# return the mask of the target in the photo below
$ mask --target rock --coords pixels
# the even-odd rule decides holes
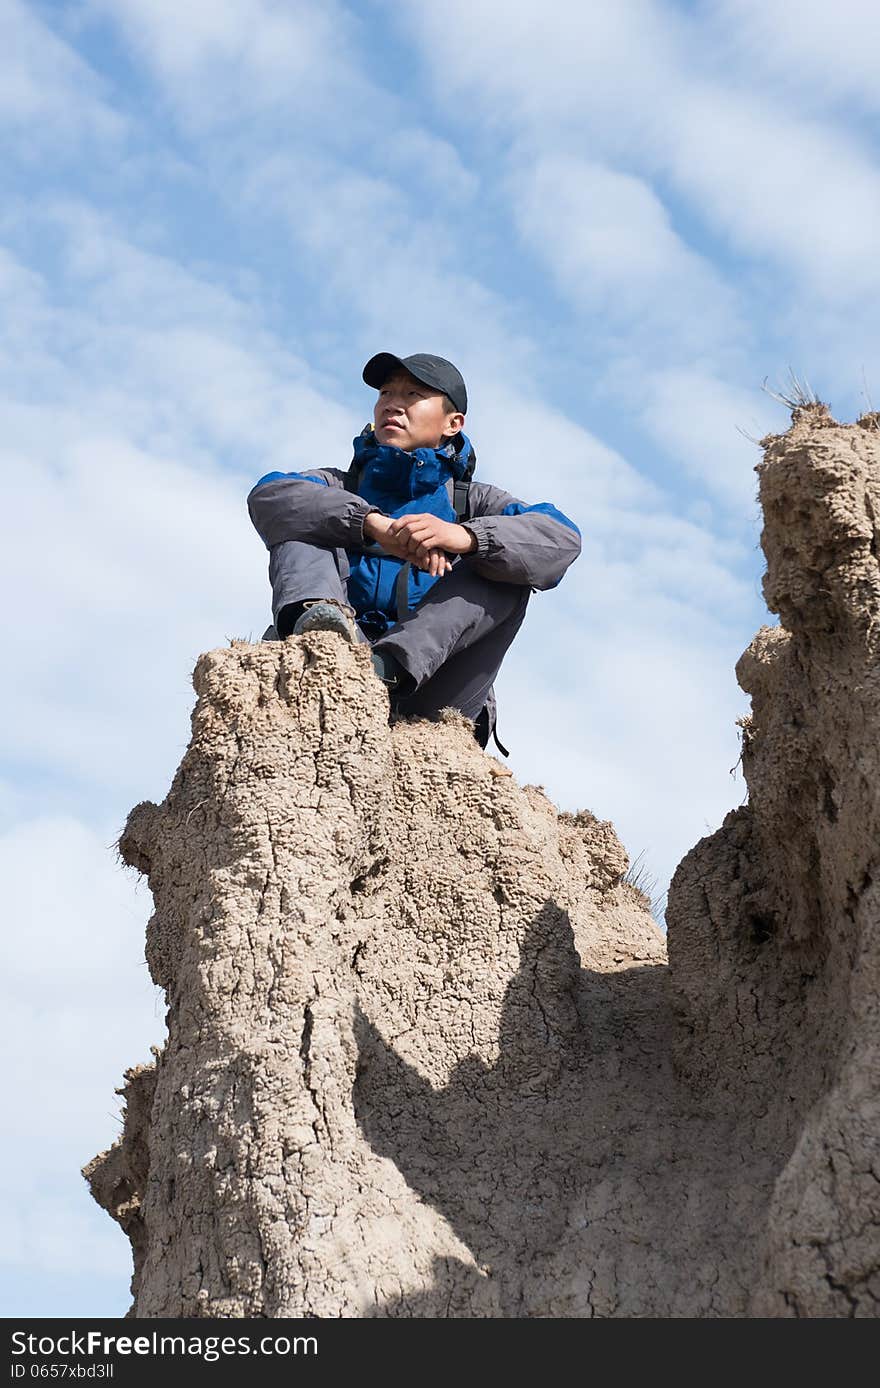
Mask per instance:
[[[752,698],[752,714],[744,729],[743,762],[750,802],[682,861],[673,880],[667,913],[672,978],[683,1022],[676,1049],[682,1075],[700,1098],[739,1114],[739,1149],[753,1136],[754,1179],[769,1195],[747,1231],[760,1252],[749,1313],[762,1316],[876,1316],[880,1289],[880,788],[880,436],[874,416],[848,427],[836,424],[822,405],[799,409],[788,434],[768,440],[759,473],[764,517],[765,597],[784,625],[760,630],[736,668],[740,682]]]
[[[168,1043],[153,1065],[128,1072],[125,1134],[85,1170],[95,1196],[132,1237],[134,1317],[649,1317],[875,1315],[880,1301],[880,1151],[878,1147],[878,696],[880,435],[870,423],[841,428],[819,407],[798,411],[789,434],[768,441],[761,473],[768,600],[786,625],[760,631],[738,667],[754,704],[742,738],[751,801],[685,857],[670,888],[668,949],[642,895],[624,880],[628,859],[611,825],[588,812],[559,813],[538,786],[522,786],[477,744],[461,716],[389,724],[387,698],[366,649],[325,633],[210,652],[198,662],[192,741],[164,804],[134,809],[119,844],[125,860],[148,874],[156,909],[148,927],[147,959],[168,1000]]]

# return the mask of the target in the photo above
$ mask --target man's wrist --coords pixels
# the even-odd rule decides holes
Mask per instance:
[[[388,520],[379,509],[374,509],[365,514],[362,523],[362,534],[366,542],[371,543],[377,541],[384,532],[385,527],[380,526],[375,523],[379,520]]]
[[[466,525],[462,525],[461,527],[468,539],[469,543],[468,548],[463,553],[467,554],[476,552],[478,545],[478,540],[476,534]]]

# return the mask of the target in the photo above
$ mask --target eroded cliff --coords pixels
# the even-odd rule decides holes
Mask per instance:
[[[788,435],[769,441],[761,471],[768,602],[784,626],[760,631],[738,669],[754,703],[743,746],[750,801],[680,864],[669,896],[669,957],[644,899],[623,881],[627,860],[612,828],[589,813],[565,814],[478,748],[464,719],[389,724],[386,692],[373,675],[368,651],[323,634],[211,652],[198,663],[192,741],[165,803],[135,808],[119,845],[126,860],[148,875],[155,902],[146,956],[168,999],[169,1042],[153,1064],[128,1071],[124,1138],[86,1168],[95,1195],[132,1238],[134,1316],[630,1316],[875,1315],[880,1294],[880,1142],[878,1138],[877,645],[880,616],[876,516],[880,511],[880,437],[874,420],[842,428],[819,407],[799,412]]]
[[[752,699],[752,713],[744,728],[743,761],[750,801],[684,859],[673,880],[667,915],[672,983],[684,1024],[675,1041],[681,1079],[742,1117],[742,1143],[753,1133],[772,1197],[756,1236],[761,1252],[752,1315],[876,1316],[880,1294],[880,673],[880,418],[874,414],[849,427],[836,424],[822,405],[800,408],[787,435],[767,440],[759,475],[764,518],[765,598],[782,623],[760,631],[737,665],[738,679]]]

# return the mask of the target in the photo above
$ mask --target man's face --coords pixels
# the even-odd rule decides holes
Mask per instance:
[[[383,445],[393,445],[405,451],[411,451],[418,448],[437,448],[445,438],[458,432],[464,424],[464,417],[461,413],[449,410],[444,395],[417,381],[409,372],[402,370],[389,377],[380,390],[374,410],[374,430],[378,442]]]

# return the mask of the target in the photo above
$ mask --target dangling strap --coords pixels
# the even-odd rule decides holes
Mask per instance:
[[[399,572],[395,588],[397,615],[399,621],[403,620],[410,610],[409,599],[409,581],[412,565],[410,561],[406,561],[402,566]]]

